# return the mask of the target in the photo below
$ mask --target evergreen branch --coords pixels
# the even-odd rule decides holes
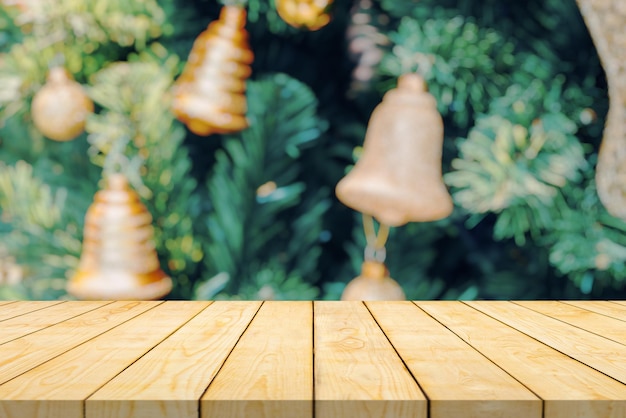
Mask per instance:
[[[287,217],[303,199],[304,185],[298,181],[299,169],[297,162],[303,149],[312,145],[319,136],[324,125],[316,116],[317,100],[309,88],[284,74],[277,74],[258,81],[249,81],[248,92],[249,103],[248,116],[252,126],[240,134],[227,137],[223,149],[217,152],[213,174],[208,184],[208,190],[213,209],[206,222],[209,244],[206,249],[206,265],[211,274],[226,273],[231,279],[226,291],[231,294],[255,283],[256,273],[271,265],[276,272],[275,287],[280,288],[283,278],[310,273],[300,270],[296,273],[294,259],[301,258],[303,253],[316,247],[319,236],[312,235],[296,236],[293,231],[301,229],[304,215],[301,211],[291,224]],[[321,213],[327,209],[328,203],[323,200],[303,209]],[[316,255],[309,253],[314,261]]]

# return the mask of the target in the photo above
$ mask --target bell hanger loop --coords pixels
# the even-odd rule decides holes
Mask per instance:
[[[386,254],[386,250],[385,245],[389,235],[389,226],[380,223],[378,233],[376,233],[374,220],[372,216],[367,214],[363,214],[363,225],[367,243],[364,255],[365,260],[370,261],[375,261],[381,263],[385,262]]]

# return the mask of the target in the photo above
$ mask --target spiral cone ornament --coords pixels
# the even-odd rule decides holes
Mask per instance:
[[[68,282],[67,291],[79,299],[88,300],[146,300],[157,299],[169,293],[172,286],[171,280],[160,268],[153,240],[152,218],[146,207],[142,204],[136,192],[131,189],[125,176],[117,173],[108,178],[106,187],[96,193],[93,204],[88,209],[85,220],[83,247],[77,272]]]
[[[245,26],[247,13],[244,8],[233,6],[222,6],[219,19],[211,23],[205,31],[200,34],[194,43],[187,63],[181,75],[175,83],[172,110],[178,119],[197,135],[206,136],[216,133],[229,133],[241,131],[249,126],[246,118],[247,102],[245,94],[247,78],[251,75],[251,65],[254,57],[249,45],[248,36]]]
[[[285,22],[294,27],[301,29],[306,29],[312,31],[318,30],[330,23],[331,17],[329,10],[334,0],[276,0],[276,9],[278,14]]]
[[[438,220],[448,216],[453,210],[452,200],[442,180],[442,169],[443,121],[436,107],[436,101],[426,90],[426,84],[420,75],[413,73],[400,76],[397,87],[386,93],[381,104],[374,109],[369,122],[361,156],[353,169],[337,185],[336,194],[341,202],[355,210],[374,217],[382,224],[389,226],[400,226],[410,222],[422,222]]]
[[[80,84],[75,81],[67,70],[61,67],[54,67],[48,72],[46,84],[35,94],[32,102],[31,113],[35,127],[45,136],[56,141],[68,141],[74,139],[83,132],[87,116],[94,111],[94,105]]]
[[[607,77],[610,103],[596,170],[596,181],[599,198],[608,211],[615,216],[626,220],[626,2],[622,0],[576,0],[595,45]]]
[[[348,283],[341,296],[341,300],[354,300],[361,301],[384,300],[406,300],[404,292],[399,284],[389,276],[389,272],[384,264],[380,262],[370,260],[366,260],[362,265],[362,270],[360,275]]]

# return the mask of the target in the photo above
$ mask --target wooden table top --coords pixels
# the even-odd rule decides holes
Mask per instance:
[[[16,302],[0,301],[0,418],[106,418],[245,418],[445,418],[519,418],[609,418],[626,417],[626,301],[609,301],[343,302],[288,302],[188,301]]]

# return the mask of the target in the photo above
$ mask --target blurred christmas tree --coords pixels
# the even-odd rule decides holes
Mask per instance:
[[[370,113],[402,73],[417,71],[424,76],[445,120],[444,177],[457,206],[452,217],[441,221],[409,225],[392,230],[387,246],[387,266],[410,298],[601,298],[626,296],[626,222],[609,215],[597,197],[594,173],[608,105],[606,78],[576,1],[534,0],[518,4],[485,0],[363,0],[328,2],[328,7],[309,6],[307,17],[296,13],[291,0],[224,0],[226,5],[246,8],[245,28],[222,30],[204,36],[230,36],[188,57],[196,37],[220,16],[223,4],[213,0],[0,0],[0,298],[50,299],[67,297],[64,286],[79,264],[85,214],[106,173],[123,171],[153,217],[155,247],[163,268],[174,280],[171,298],[336,299],[361,266],[364,244],[360,216],[337,202],[332,189],[358,157]],[[45,137],[35,122],[33,99],[45,86],[49,68],[62,66],[95,103],[95,112],[88,112],[84,134],[58,142]],[[181,124],[171,106],[190,106],[205,91],[216,100],[207,104],[211,121]],[[220,54],[239,56],[240,63],[226,80],[201,60],[219,60]],[[247,130],[216,128],[216,120],[235,120],[234,110],[245,110]],[[241,30],[247,31],[252,60],[249,78],[245,68],[248,58]],[[63,108],[63,91],[48,98],[51,108]],[[177,79],[194,85],[192,89],[174,88]],[[244,88],[230,95],[230,85]]]

